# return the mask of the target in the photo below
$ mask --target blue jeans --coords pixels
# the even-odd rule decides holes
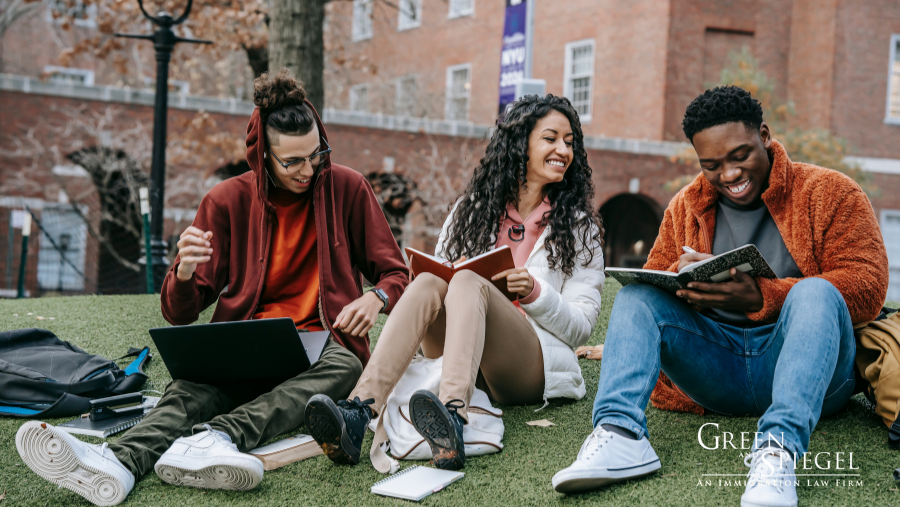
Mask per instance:
[[[734,416],[757,415],[761,442],[771,433],[789,451],[799,453],[807,452],[810,436],[821,415],[832,414],[845,406],[854,389],[855,340],[850,316],[844,298],[830,282],[819,278],[807,278],[797,283],[789,292],[776,323],[754,328],[742,328],[714,321],[692,309],[678,298],[652,286],[636,284],[624,287],[616,296],[605,342],[598,392],[593,406],[593,424],[613,424],[630,430],[642,438],[647,432],[645,409],[661,369],[691,399],[709,411]]]

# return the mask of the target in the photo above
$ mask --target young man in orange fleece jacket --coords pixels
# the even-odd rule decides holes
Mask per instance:
[[[790,160],[782,145],[773,139],[759,103],[741,88],[730,86],[708,90],[688,105],[682,125],[700,160],[703,173],[672,199],[645,268],[670,271],[747,244],[756,244],[779,278],[758,280],[732,268],[732,280],[714,284],[693,283],[675,296],[649,285],[628,285],[617,294],[609,324],[599,385],[593,411],[594,430],[586,440],[574,464],[553,477],[554,488],[561,492],[582,491],[653,473],[661,464],[647,439],[645,409],[661,371],[665,373],[652,400],[658,408],[760,416],[742,506],[796,506],[794,463],[808,448],[810,435],[821,416],[841,410],[853,392],[855,344],[852,324],[875,318],[885,299],[889,274],[886,252],[870,202],[857,184],[839,172]]]

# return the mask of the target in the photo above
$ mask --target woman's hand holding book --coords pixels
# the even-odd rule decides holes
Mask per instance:
[[[509,291],[518,294],[520,298],[528,297],[534,289],[534,281],[527,269],[523,267],[510,269],[505,270],[493,276],[490,280],[495,281],[503,278],[507,278],[507,286]]]

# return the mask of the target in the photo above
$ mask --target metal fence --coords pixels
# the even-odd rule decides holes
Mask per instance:
[[[131,211],[132,216],[120,216],[112,221],[100,210],[84,204],[34,202],[30,199],[19,199],[20,203],[8,202],[0,210],[0,297],[33,297],[86,294],[128,294],[147,292],[143,244],[143,225],[139,211]],[[126,222],[134,222],[134,227],[122,227],[123,217]]]

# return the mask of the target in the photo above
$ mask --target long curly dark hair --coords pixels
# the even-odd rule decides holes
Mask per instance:
[[[518,202],[520,187],[526,183],[529,137],[537,122],[552,111],[558,111],[568,118],[574,135],[573,148],[574,157],[561,182],[547,185],[544,190],[551,204],[551,211],[543,217],[543,224],[550,227],[545,243],[550,269],[561,269],[566,276],[571,276],[579,255],[585,267],[593,260],[594,248],[602,246],[603,228],[602,219],[594,212],[592,203],[594,192],[579,116],[567,98],[548,95],[541,97],[531,94],[515,102],[498,124],[482,158],[464,192],[457,199],[444,252],[449,259],[475,256],[492,248],[502,220],[506,218],[506,204]]]

